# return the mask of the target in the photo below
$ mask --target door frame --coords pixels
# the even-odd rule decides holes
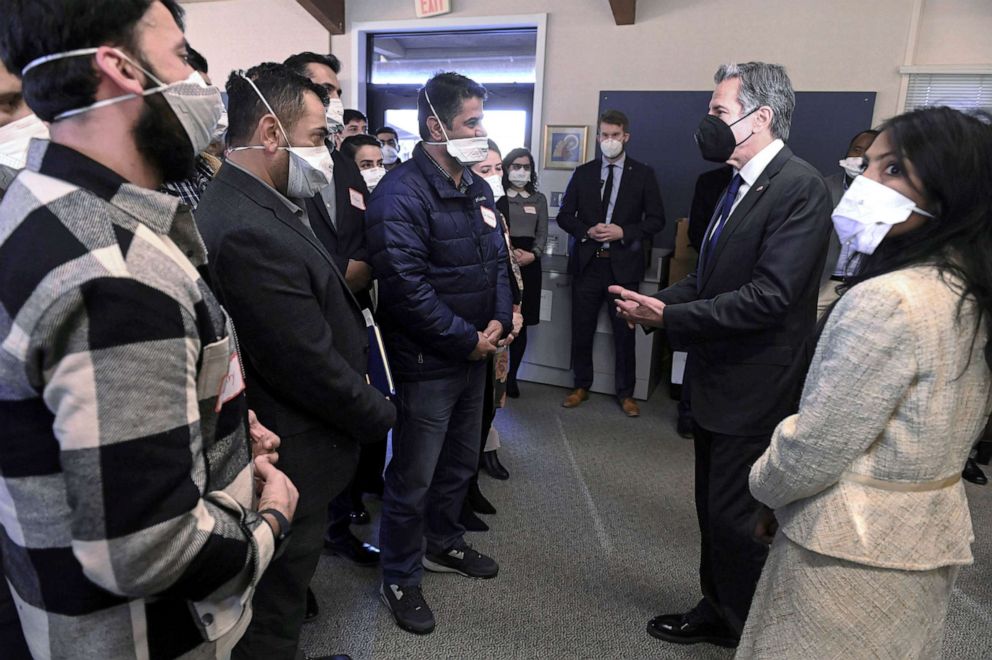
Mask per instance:
[[[547,13],[495,16],[422,19],[390,21],[358,22],[351,25],[351,60],[355,65],[356,74],[349,84],[349,98],[355,99],[357,107],[367,107],[366,90],[368,75],[368,37],[370,33],[380,34],[394,32],[404,33],[413,32],[433,32],[458,30],[494,29],[527,27],[536,28],[535,73],[533,104],[531,112],[531,153],[541,153],[543,134],[543,117],[544,65],[545,61]]]

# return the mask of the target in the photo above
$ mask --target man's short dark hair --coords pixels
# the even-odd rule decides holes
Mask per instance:
[[[290,56],[282,63],[300,75],[308,76],[307,65],[313,63],[328,66],[335,74],[340,73],[341,64],[338,58],[332,54],[320,54],[312,52],[302,52]]]
[[[372,136],[367,134],[358,134],[350,136],[343,140],[340,149],[342,154],[349,160],[354,160],[356,153],[361,147],[368,146],[373,146],[381,148],[382,144],[379,140]]]
[[[853,136],[849,143],[848,152],[853,147],[855,142],[863,135],[871,135],[873,140],[879,136],[880,131],[873,129],[867,129],[859,132]]]
[[[206,58],[187,43],[187,57],[186,59],[189,65],[196,71],[202,74],[207,74],[209,66]]]
[[[0,57],[9,71],[19,76],[28,64],[39,57],[102,45],[115,45],[140,59],[142,54],[137,52],[137,25],[154,0],[102,0],[95,2],[52,0],[4,0],[0,13]],[[23,95],[28,105],[40,119],[48,121],[63,112],[92,104],[101,78],[94,66],[92,56],[79,56],[50,61],[33,68],[22,77]],[[184,11],[176,0],[160,0],[170,12],[181,29]]]
[[[610,109],[605,111],[600,115],[599,124],[606,124],[620,126],[625,134],[629,132],[629,119],[624,113],[618,110]]]
[[[344,109],[343,114],[343,124],[347,125],[352,122],[358,120],[368,123],[367,117],[360,111],[356,109]]]
[[[384,133],[387,134],[391,134],[398,142],[399,138],[398,132],[393,128],[388,126],[384,126],[371,133],[377,136]]]
[[[270,62],[251,67],[244,75],[252,81],[264,97],[287,132],[291,132],[292,128],[304,113],[306,92],[314,92],[326,108],[329,96],[325,89],[282,64]],[[228,146],[244,146],[254,133],[259,120],[269,111],[249,82],[237,72],[233,72],[227,82],[229,127],[228,132]]]
[[[430,140],[431,136],[427,123],[427,118],[434,115],[427,101],[427,94],[438,118],[448,130],[452,127],[452,121],[459,113],[465,100],[471,98],[478,98],[485,101],[487,93],[484,87],[466,76],[453,72],[439,72],[432,77],[418,93],[418,119],[420,136],[424,140]]]

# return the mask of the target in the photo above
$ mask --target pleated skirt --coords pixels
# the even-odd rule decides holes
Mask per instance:
[[[801,547],[779,532],[775,539],[757,587],[736,657],[741,660],[755,659],[796,660],[841,658],[845,659],[902,660],[939,658],[949,600],[959,566],[949,566],[927,571],[908,571],[873,567],[826,556]]]

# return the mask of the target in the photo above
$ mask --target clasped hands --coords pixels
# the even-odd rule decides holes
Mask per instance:
[[[618,316],[626,320],[631,329],[636,324],[653,327],[664,327],[663,315],[665,304],[661,301],[655,298],[641,294],[618,285],[611,285],[608,290],[612,294],[618,296],[615,302]]]
[[[502,324],[496,320],[491,320],[483,331],[477,331],[478,339],[475,349],[469,354],[469,359],[475,361],[484,359],[495,352],[500,345],[500,338],[503,331]]]
[[[287,476],[274,466],[278,461],[277,451],[281,442],[280,437],[261,423],[253,410],[249,410],[249,433],[255,470],[254,475],[256,493],[259,497],[257,510],[274,509],[283,514],[287,520],[292,521],[298,501],[299,494],[295,486]],[[271,514],[262,514],[277,536],[280,532],[279,523]]]
[[[621,226],[611,223],[604,223],[600,222],[588,229],[586,235],[593,240],[600,242],[609,242],[622,240],[624,234]]]

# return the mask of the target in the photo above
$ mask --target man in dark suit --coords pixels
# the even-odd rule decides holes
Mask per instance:
[[[354,159],[340,151],[333,140],[326,140],[333,164],[332,182],[321,190],[318,195],[306,200],[306,210],[315,234],[331,256],[362,308],[372,311],[372,281],[365,243],[365,210],[369,191]],[[328,552],[343,557],[360,566],[373,567],[378,564],[380,554],[378,548],[357,538],[350,530],[350,524],[368,524],[370,516],[362,501],[362,491],[367,490],[382,493],[382,475],[386,453],[386,437],[363,439],[358,465],[351,483],[330,502],[324,545]],[[341,65],[335,56],[303,52],[287,58],[283,63],[327,90],[330,96],[341,94],[337,76]],[[316,596],[308,591],[307,622],[316,617],[319,611]]]
[[[695,423],[696,505],[702,539],[700,576],[703,598],[691,612],[658,616],[648,624],[648,633],[667,641],[685,644],[704,642],[736,647],[768,549],[751,539],[759,506],[748,490],[749,467],[766,449],[776,424],[796,409],[805,372],[815,344],[816,297],[831,224],[831,202],[823,179],[813,167],[794,156],[786,144],[795,99],[791,84],[782,66],[754,62],[721,66],[715,77],[717,86],[697,135],[704,158],[728,162],[736,171],[706,231],[697,271],[652,297],[617,289],[621,317],[647,326],[664,327],[674,348],[688,351],[687,374]]]
[[[569,409],[586,400],[593,381],[592,351],[598,317],[604,302],[609,298],[608,312],[612,322],[615,351],[615,392],[623,411],[630,417],[639,416],[639,408],[633,397],[635,378],[635,342],[633,330],[617,314],[607,287],[614,285],[636,290],[645,269],[644,247],[650,245],[651,237],[665,226],[663,205],[654,171],[649,167],[627,156],[624,148],[630,138],[628,118],[619,111],[609,110],[600,117],[598,137],[603,157],[577,167],[566,189],[557,221],[559,226],[571,235],[569,270],[572,275],[572,364],[575,377],[574,388],[561,404]]]
[[[292,541],[273,563],[254,595],[255,615],[233,658],[295,658],[304,614],[306,589],[319,559],[328,502],[344,488],[354,473],[361,438],[384,436],[396,416],[393,406],[366,381],[367,333],[360,308],[332,258],[311,229],[319,220],[310,216],[304,200],[328,183],[326,162],[314,159],[313,147],[322,147],[328,132],[324,109],[328,100],[325,90],[280,64],[260,64],[243,76],[233,73],[228,83],[231,155],[198,206],[197,220],[209,254],[209,276],[213,288],[234,321],[244,353],[250,404],[261,421],[282,437],[279,465],[297,485],[300,495]]]
[[[838,297],[837,286],[856,271],[858,262],[856,253],[850,246],[842,247],[836,231],[831,231],[826,259],[820,282],[820,290],[818,298],[818,317],[822,317]],[[860,132],[854,136],[849,144],[844,160],[840,161],[841,171],[826,177],[825,181],[831,198],[832,207],[836,207],[852,181],[860,172],[859,168],[865,153],[879,133],[871,128]]]

